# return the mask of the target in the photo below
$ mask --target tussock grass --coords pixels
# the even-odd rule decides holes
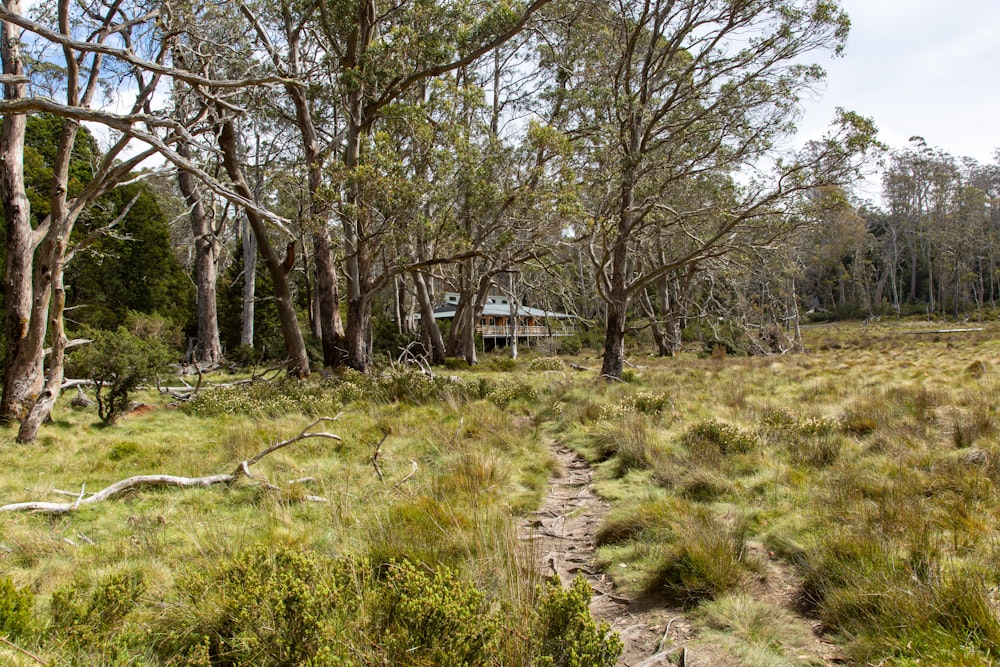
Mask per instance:
[[[814,638],[793,616],[789,611],[772,602],[761,601],[746,593],[738,592],[722,596],[701,606],[697,618],[701,631],[699,642],[708,644],[725,651],[747,667],[780,667],[791,664],[820,665],[826,664],[822,659],[804,660],[800,656],[808,655]]]
[[[15,426],[0,426],[0,498],[7,502],[91,491],[129,475],[160,471],[191,476],[230,471],[237,461],[297,432],[315,415],[344,411],[339,423],[326,426],[344,441],[304,441],[263,460],[255,471],[281,491],[246,481],[232,488],[145,491],[62,517],[0,514],[0,567],[15,589],[32,594],[35,625],[22,641],[55,664],[220,664],[240,646],[283,651],[249,625],[214,631],[236,592],[201,595],[250,554],[295,553],[311,561],[295,578],[311,592],[341,567],[350,573],[341,606],[324,606],[329,637],[398,632],[399,648],[423,630],[386,620],[389,572],[421,600],[442,599],[451,620],[500,614],[505,630],[489,649],[491,664],[532,664],[540,636],[538,611],[547,589],[538,589],[530,557],[513,528],[519,515],[537,507],[553,465],[545,440],[558,437],[596,464],[595,485],[614,507],[599,533],[601,561],[626,589],[694,609],[701,640],[722,647],[738,664],[775,665],[798,661],[801,621],[755,595],[761,579],[780,567],[804,582],[800,594],[822,619],[826,634],[857,664],[992,664],[999,652],[996,597],[1000,568],[1000,384],[987,361],[1000,355],[999,327],[970,338],[905,337],[883,322],[872,326],[840,325],[805,331],[808,355],[761,359],[646,359],[626,384],[608,384],[544,360],[458,369],[459,378],[432,379],[394,370],[371,378],[351,373],[289,386],[254,387],[248,396],[217,397],[201,408],[172,409],[156,393],[137,396],[154,409],[124,418],[115,428],[96,428],[96,414],[60,408],[35,446],[13,445]],[[350,649],[380,664],[406,664],[407,656],[367,643]],[[570,596],[551,599],[549,610],[565,630],[580,601]],[[120,620],[121,633],[109,633],[87,620],[103,610]],[[763,542],[776,559],[763,567],[750,557],[748,541]],[[273,599],[258,615],[278,622]],[[391,563],[413,564],[405,575]],[[577,628],[582,643],[594,637]]]

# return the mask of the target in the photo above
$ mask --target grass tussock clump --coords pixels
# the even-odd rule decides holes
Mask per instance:
[[[599,546],[622,543],[627,541],[640,539],[647,541],[672,539],[674,532],[674,520],[679,511],[683,511],[684,505],[672,497],[640,503],[625,510],[613,513],[606,518],[596,534],[596,544]]]
[[[987,665],[985,656],[996,655],[1000,647],[1000,623],[988,595],[987,574],[983,567],[974,563],[961,564],[945,558],[941,546],[922,536],[911,537],[905,544],[891,542],[882,534],[840,530],[826,537],[809,553],[804,564],[805,578],[803,589],[806,600],[814,605],[825,625],[852,638],[848,651],[861,665],[897,660],[891,664],[909,664],[906,659],[925,659],[935,664]]]
[[[646,583],[645,590],[649,594],[660,595],[671,601],[683,604],[692,604],[711,599],[735,590],[747,581],[750,574],[759,568],[750,556],[746,542],[748,527],[744,520],[722,520],[708,508],[698,505],[687,505],[686,511],[675,516],[673,530],[675,538],[670,542],[662,544]]]
[[[621,477],[631,470],[648,468],[653,462],[656,456],[656,451],[649,419],[642,414],[632,413],[619,420],[611,422],[600,422],[592,431],[589,439],[597,454],[599,460],[604,461],[614,458],[616,462],[616,476]]]
[[[814,661],[802,662],[812,646],[814,639],[811,633],[788,611],[773,603],[758,599],[746,593],[738,592],[722,596],[699,607],[696,619],[702,630],[701,641],[723,649],[746,667],[783,667],[790,664],[811,664],[822,665],[826,662],[818,658]]]

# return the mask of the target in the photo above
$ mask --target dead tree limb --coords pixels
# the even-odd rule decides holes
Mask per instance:
[[[393,487],[394,489],[398,489],[401,485],[410,479],[415,475],[418,470],[418,465],[416,461],[411,459],[412,467],[410,473],[395,483]]]
[[[10,641],[6,636],[0,637],[0,642],[10,648],[30,658],[39,664],[44,665],[48,664],[45,660]]]
[[[380,482],[385,483],[384,475],[379,465],[379,459],[381,451],[381,447],[389,435],[389,431],[383,431],[383,436],[376,446],[370,459],[371,462]]]
[[[309,424],[298,435],[270,446],[249,459],[240,462],[233,472],[194,478],[169,475],[140,475],[121,480],[85,498],[85,484],[74,502],[60,503],[36,501],[9,504],[0,506],[0,512],[27,511],[37,513],[62,514],[74,511],[81,507],[95,504],[124,494],[134,490],[163,487],[178,487],[183,488],[206,487],[218,484],[233,485],[244,477],[261,481],[251,474],[248,468],[270,454],[297,442],[309,438],[323,438],[341,441],[340,437],[334,434],[325,432],[309,432],[313,428],[324,421],[334,421],[338,418],[322,417]],[[264,480],[262,483],[273,489],[278,489]]]

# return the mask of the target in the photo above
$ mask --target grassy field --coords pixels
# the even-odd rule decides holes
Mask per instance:
[[[705,640],[723,644],[747,665],[790,665],[803,638],[787,614],[815,619],[856,665],[989,665],[1000,652],[996,591],[1000,581],[1000,424],[999,327],[973,333],[908,335],[922,324],[817,326],[804,331],[808,354],[765,358],[633,358],[628,383],[609,385],[552,357],[487,360],[474,370],[445,371],[459,381],[395,371],[376,378],[349,375],[301,384],[288,382],[207,392],[184,407],[152,393],[139,398],[150,405],[111,428],[99,428],[96,413],[61,405],[36,446],[15,445],[12,425],[0,430],[0,504],[28,500],[67,501],[134,474],[199,476],[227,472],[268,445],[294,436],[317,416],[341,416],[323,427],[343,440],[306,439],[270,455],[253,468],[256,479],[205,488],[144,490],[60,515],[0,513],[0,626],[0,634],[31,654],[0,647],[0,658],[12,664],[217,665],[256,664],[365,665],[613,665],[614,647],[601,639],[600,627],[580,621],[581,592],[559,593],[539,580],[515,533],[516,519],[537,506],[554,466],[546,443],[558,438],[594,462],[598,489],[614,508],[599,532],[600,558],[624,590],[685,609]],[[776,566],[796,588],[794,610],[754,595],[755,581]],[[594,358],[577,357],[575,363],[599,368]]]

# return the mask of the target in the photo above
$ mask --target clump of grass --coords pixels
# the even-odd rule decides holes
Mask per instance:
[[[844,435],[837,432],[826,432],[808,437],[799,436],[792,439],[788,445],[791,461],[795,464],[815,468],[825,468],[835,463],[840,456],[846,444]]]
[[[664,498],[642,502],[625,510],[613,513],[606,517],[596,534],[595,541],[598,546],[617,544],[636,539],[648,541],[673,539],[674,532],[674,518],[683,506],[674,498]]]
[[[714,502],[732,491],[732,483],[728,476],[717,470],[703,467],[692,467],[683,472],[673,486],[680,497],[697,502]]]
[[[740,519],[729,521],[720,520],[710,509],[703,506],[688,505],[685,512],[676,517],[675,540],[663,546],[646,582],[646,593],[660,595],[669,600],[683,604],[690,604],[714,598],[737,589],[758,566],[749,555],[746,543],[747,523]]]
[[[782,667],[789,664],[825,664],[820,658],[804,663],[800,662],[811,647],[813,638],[807,628],[789,612],[774,603],[756,599],[747,593],[739,592],[722,596],[699,607],[696,623],[704,629],[700,640],[724,649],[746,667]]]
[[[434,479],[435,496],[443,499],[455,496],[480,501],[485,498],[484,494],[498,494],[503,491],[511,476],[510,465],[506,459],[494,451],[473,449],[460,451],[447,461],[443,469]]]
[[[1000,648],[1000,624],[988,599],[985,573],[975,564],[960,565],[945,560],[941,546],[924,535],[913,535],[903,543],[894,543],[878,533],[853,530],[840,530],[830,534],[811,550],[804,565],[805,577],[803,588],[806,600],[813,604],[827,626],[854,638],[849,648],[852,657],[862,663],[880,662],[890,657],[931,660],[937,664],[944,657],[967,653],[969,657],[995,655]],[[974,660],[965,664],[981,664]]]
[[[619,478],[631,470],[648,468],[654,460],[655,452],[648,418],[641,414],[631,413],[620,420],[613,422],[602,421],[590,435],[591,444],[595,447],[599,460],[603,461],[615,457],[617,466],[616,473]]]

